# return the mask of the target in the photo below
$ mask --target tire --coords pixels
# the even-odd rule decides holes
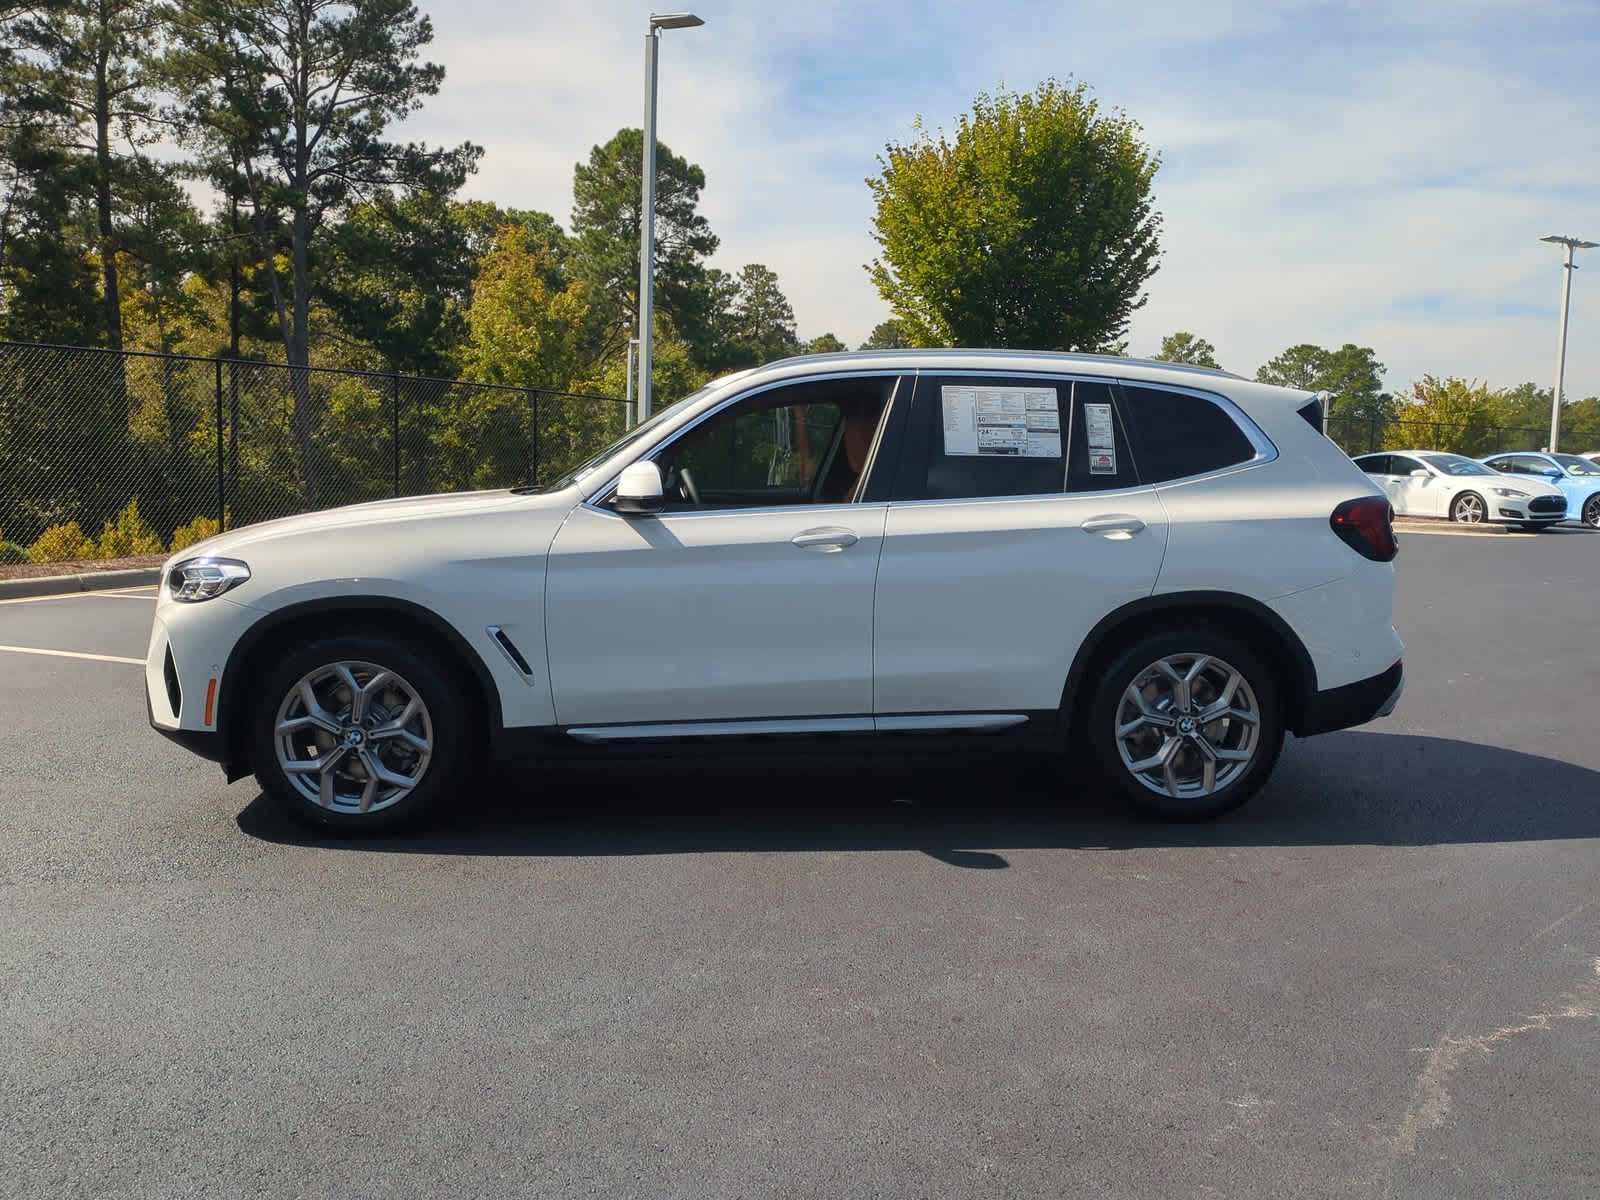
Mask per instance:
[[[1260,656],[1238,637],[1200,625],[1143,636],[1117,651],[1100,675],[1080,735],[1095,770],[1119,796],[1140,811],[1175,821],[1214,818],[1248,801],[1267,780],[1281,752],[1285,728],[1282,688]],[[1232,712],[1253,714],[1254,724],[1230,715],[1185,729],[1182,717],[1168,715],[1178,705],[1173,680],[1159,668],[1163,663],[1192,680],[1189,719],[1220,701],[1233,675]],[[1204,746],[1250,757],[1217,761],[1212,767],[1212,790],[1205,791]],[[1136,772],[1134,765],[1170,753],[1171,773],[1163,766]],[[1144,699],[1143,713],[1134,703],[1135,685],[1142,684],[1136,693]],[[1152,716],[1172,724],[1157,725]]]
[[[449,669],[428,650],[386,633],[332,632],[282,654],[267,672],[249,730],[250,753],[261,788],[282,812],[311,827],[347,833],[379,833],[413,821],[442,801],[458,795],[467,782],[473,739],[465,694]],[[289,771],[284,762],[318,762],[334,750],[340,752],[328,770]],[[352,681],[362,690],[365,712],[353,721]],[[308,686],[317,708],[313,714],[302,685]],[[288,726],[280,738],[280,721]]]
[[[1481,524],[1487,521],[1487,507],[1482,497],[1474,492],[1463,492],[1452,501],[1450,511],[1451,520],[1458,523]]]
[[[1581,512],[1581,519],[1583,524],[1592,528],[1600,528],[1600,492],[1586,499]]]

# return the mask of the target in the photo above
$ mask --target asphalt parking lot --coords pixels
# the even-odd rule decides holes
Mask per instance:
[[[147,730],[140,687],[150,590],[0,605],[0,643],[100,657],[53,657],[0,648],[0,991],[0,1194],[11,1196],[1511,1196],[1594,1196],[1600,1189],[1594,1082],[1600,1078],[1600,538],[1404,535],[1398,620],[1407,644],[1408,689],[1395,718],[1291,745],[1266,793],[1222,824],[1176,827],[1126,818],[1040,760],[733,764],[502,774],[447,827],[382,842],[317,841],[278,821],[256,796]]]

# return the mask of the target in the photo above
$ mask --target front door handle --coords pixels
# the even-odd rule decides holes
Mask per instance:
[[[804,531],[794,536],[791,541],[795,547],[826,553],[836,553],[856,543],[859,539],[853,531],[840,527],[820,527]]]
[[[1127,540],[1145,529],[1145,523],[1137,517],[1127,514],[1107,514],[1086,519],[1080,527],[1087,533],[1098,534],[1110,540]]]

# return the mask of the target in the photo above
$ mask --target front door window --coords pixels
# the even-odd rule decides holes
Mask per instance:
[[[662,472],[669,511],[851,503],[859,498],[895,382],[893,378],[865,377],[797,384],[761,393],[721,410],[659,451],[654,458]]]

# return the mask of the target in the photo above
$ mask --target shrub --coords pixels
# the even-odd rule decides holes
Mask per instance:
[[[27,549],[15,543],[7,541],[0,537],[0,565],[8,565],[30,561]]]
[[[86,537],[76,520],[48,527],[28,549],[28,557],[35,562],[57,562],[96,557],[96,548],[93,540]]]
[[[174,530],[170,543],[170,551],[177,552],[215,535],[220,531],[218,521],[212,517],[200,515],[187,524]]]
[[[165,553],[165,545],[159,535],[139,514],[136,497],[119,513],[115,521],[106,521],[98,546],[98,557],[105,559],[121,558],[136,555]]]

